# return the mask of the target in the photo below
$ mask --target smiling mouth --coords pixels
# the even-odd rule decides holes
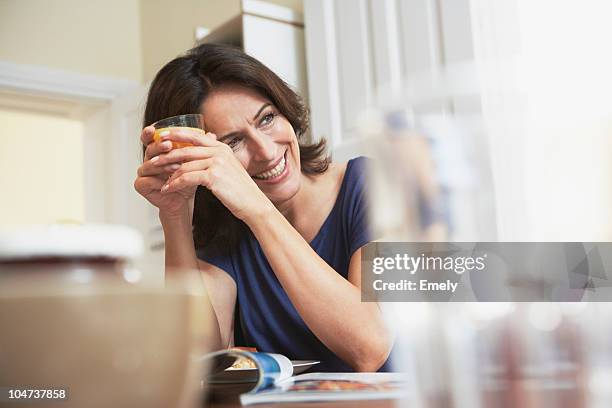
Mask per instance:
[[[275,178],[279,176],[284,172],[286,165],[286,153],[274,168],[252,176],[254,179],[261,180],[270,180]]]

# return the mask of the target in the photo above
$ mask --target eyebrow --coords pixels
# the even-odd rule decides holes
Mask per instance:
[[[259,110],[255,115],[252,120],[255,121],[257,118],[266,107],[271,106],[271,103],[265,103]]]
[[[217,140],[221,141],[236,136],[242,133],[243,132],[237,131],[226,134]],[[254,116],[252,120],[255,121],[260,115],[265,108],[272,105],[271,103],[265,103],[265,104],[261,106],[257,113]]]

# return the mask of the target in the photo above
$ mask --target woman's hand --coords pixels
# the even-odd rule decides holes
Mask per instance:
[[[176,163],[163,166],[155,165],[155,161],[159,159],[159,155],[172,151],[172,141],[165,135],[159,143],[153,141],[153,135],[155,130],[151,125],[144,128],[141,134],[141,141],[146,148],[143,164],[138,168],[137,175],[134,185],[136,191],[146,198],[150,203],[159,208],[161,212],[171,216],[179,215],[189,209],[189,200],[194,197],[197,186],[177,191],[171,194],[162,194],[160,190],[174,171],[181,167]],[[200,132],[198,137],[203,138]],[[209,138],[215,138],[209,134]]]
[[[252,179],[246,170],[234,155],[232,149],[227,145],[216,140],[216,136],[209,134],[215,137],[202,137],[183,129],[170,129],[169,139],[175,142],[189,143],[194,146],[175,149],[158,155],[156,159],[152,160],[154,166],[163,169],[178,165],[180,166],[168,179],[161,189],[162,196],[171,196],[175,194],[194,191],[199,184],[209,189],[237,218],[245,221],[250,217],[259,215],[273,205]]]

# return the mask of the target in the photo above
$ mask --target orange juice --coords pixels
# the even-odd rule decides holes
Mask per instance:
[[[160,133],[166,130],[170,130],[169,126],[168,127],[160,128],[155,130],[153,138],[154,142],[160,142],[161,138]],[[181,148],[191,146],[193,146],[193,144],[185,142],[182,142],[172,141],[172,147],[173,149],[177,148]],[[196,128],[187,127],[181,126],[177,126],[179,127],[172,127],[172,129],[186,129],[195,130],[203,134],[205,133],[202,129]]]

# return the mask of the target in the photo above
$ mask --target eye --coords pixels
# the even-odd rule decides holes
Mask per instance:
[[[260,126],[266,126],[270,125],[273,121],[275,117],[275,116],[274,112],[270,112],[265,115],[262,118],[260,122]]]
[[[242,141],[243,140],[239,137],[232,137],[232,138],[226,141],[224,141],[232,150],[236,150],[239,148]]]

